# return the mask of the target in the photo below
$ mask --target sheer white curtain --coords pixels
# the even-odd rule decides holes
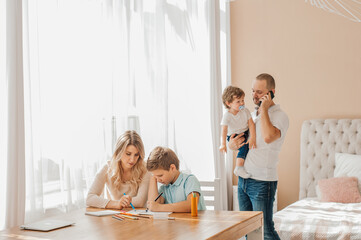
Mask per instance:
[[[114,105],[113,90],[117,73],[115,61],[115,57],[120,48],[114,44],[116,33],[114,29],[112,11],[107,1],[88,1],[84,0],[70,1],[63,1],[51,0],[47,1],[29,0],[24,8],[26,26],[24,30],[25,47],[24,60],[25,77],[26,135],[26,173],[27,183],[26,222],[42,217],[45,212],[57,209],[65,211],[85,206],[85,198],[88,187],[97,168],[108,159],[112,151],[112,113]],[[127,81],[122,84],[122,92],[126,92]]]
[[[124,75],[130,82],[130,101],[131,111],[128,115],[139,122],[139,130],[145,143],[147,154],[157,145],[169,146],[175,150],[180,158],[182,170],[194,173],[201,179],[208,180],[214,178],[214,171],[212,145],[210,126],[210,62],[210,29],[208,15],[210,10],[209,1],[134,1],[132,5],[127,1],[117,7],[116,12],[128,12],[119,17],[121,32],[128,34],[119,43],[127,49],[129,62],[122,64],[129,76]]]
[[[8,114],[7,105],[7,90],[6,67],[6,1],[0,1],[0,114],[0,133],[7,133],[7,118]],[[6,176],[7,164],[7,134],[0,134],[0,214],[0,229],[3,229],[5,226],[5,216],[6,202],[6,182],[7,174]]]
[[[232,210],[233,202],[233,185],[232,181],[233,173],[233,152],[229,151],[225,156],[218,151],[221,137],[220,128],[220,124],[224,109],[221,100],[222,90],[227,86],[231,84],[231,62],[230,39],[230,17],[229,0],[217,0],[211,2],[212,5],[209,19],[211,27],[211,46],[210,50],[211,58],[211,70],[212,72],[210,81],[211,91],[211,110],[212,122],[211,126],[213,146],[215,171],[215,176],[221,180],[221,205],[223,210]]]
[[[0,126],[2,134],[0,139],[1,167],[1,190],[1,227],[10,227],[22,223],[24,216],[25,188],[25,179],[24,175],[25,171],[24,132],[23,79],[22,50],[22,2],[19,0],[9,1],[1,1],[1,16],[0,59],[1,69],[0,73],[1,99],[0,110],[1,108]]]
[[[229,0],[219,0],[219,16],[215,17],[219,20],[219,45],[220,55],[218,59],[220,59],[220,69],[221,81],[216,81],[217,87],[218,92],[217,93],[219,97],[225,87],[231,84],[231,65],[230,22],[230,9]],[[233,210],[233,164],[234,154],[232,151],[228,151],[226,155],[222,155],[220,159],[222,159],[218,164],[225,165],[222,167],[218,167],[223,170],[219,174],[219,178],[221,178],[222,190],[222,195],[224,196],[222,204],[223,209],[228,210]],[[224,110],[223,104],[218,101],[217,110],[214,114],[220,117],[219,119],[219,123]],[[218,123],[218,129],[212,129],[212,131],[217,131],[220,135],[220,127]],[[217,163],[215,164],[217,167]]]
[[[70,1],[48,0],[29,0],[24,3],[24,59],[26,139],[26,166],[27,222],[38,218],[50,209],[59,209],[65,211],[84,206],[84,198],[96,170],[110,157],[115,138],[127,129],[135,129],[140,132],[146,147],[146,155],[157,145],[169,146],[177,152],[181,162],[181,170],[194,173],[200,180],[212,180],[220,171],[215,169],[214,143],[211,128],[218,132],[215,121],[212,128],[213,106],[219,110],[220,98],[219,91],[211,91],[211,83],[219,88],[220,75],[213,70],[220,67],[213,58],[220,58],[212,53],[219,45],[214,45],[212,39],[215,35],[214,10],[219,7],[211,1],[178,1],[80,0]],[[219,99],[219,104],[210,102],[213,97]]]
[[[123,70],[122,79],[127,79],[128,83],[127,113],[115,111],[118,119],[128,118],[125,124],[116,127],[122,131],[130,127],[129,123],[133,120],[139,124],[134,124],[144,140],[147,154],[157,145],[169,146],[177,152],[181,162],[181,169],[196,174],[200,179],[209,180],[214,179],[214,170],[212,146],[212,138],[210,129],[211,115],[211,106],[209,101],[211,97],[210,86],[211,64],[210,47],[210,22],[209,15],[211,10],[210,1],[118,1],[114,5],[115,13],[124,13],[120,15],[116,15],[118,28],[123,35],[117,43],[127,50],[125,57],[126,61],[120,64]]]

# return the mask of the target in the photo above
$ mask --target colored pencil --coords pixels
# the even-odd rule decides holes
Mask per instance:
[[[156,198],[154,201],[156,202],[160,197],[163,193],[162,191]]]
[[[130,203],[130,204],[134,211],[136,211],[136,210],[131,202]],[[123,195],[126,195],[126,193],[123,193]]]
[[[112,216],[112,218],[122,221],[125,220],[123,218],[115,216]]]
[[[159,192],[159,194],[154,201],[156,202],[160,197],[163,193],[162,191],[160,194]],[[148,206],[146,209],[146,212],[148,212]]]
[[[131,216],[138,217],[147,218],[151,218],[149,216],[145,216],[137,214],[134,214],[126,212],[120,212],[119,214],[120,214]]]

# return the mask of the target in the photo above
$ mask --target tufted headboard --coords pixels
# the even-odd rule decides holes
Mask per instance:
[[[335,152],[355,154],[361,155],[361,119],[318,119],[314,120],[308,120],[303,123],[301,133],[300,166],[300,185],[299,200],[308,197],[316,197],[316,192],[315,188],[319,179],[329,178],[333,177],[335,165]]]

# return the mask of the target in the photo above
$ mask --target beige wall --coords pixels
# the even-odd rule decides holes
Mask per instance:
[[[263,72],[268,72],[276,78],[276,96],[275,101],[289,114],[290,126],[283,148],[280,155],[279,170],[278,208],[283,208],[298,199],[299,183],[299,159],[300,131],[302,122],[307,119],[324,118],[361,118],[361,23],[356,23],[335,14],[329,13],[313,6],[303,0],[235,0],[230,3],[231,15],[232,83],[244,89],[246,93],[246,103],[250,109],[254,107],[251,98],[251,83],[255,76]]]

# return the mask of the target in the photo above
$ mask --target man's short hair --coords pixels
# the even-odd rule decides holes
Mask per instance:
[[[276,85],[275,87],[275,81],[273,77],[270,74],[264,73],[261,74],[256,77],[256,80],[265,80],[267,84],[267,89],[270,90],[275,89]]]
[[[230,108],[227,104],[227,102],[230,103],[234,100],[234,95],[236,98],[240,98],[245,95],[244,91],[241,89],[237,87],[233,86],[229,86],[225,88],[222,95],[222,101],[227,110],[228,109]]]
[[[153,171],[159,169],[167,170],[167,172],[170,168],[171,164],[174,164],[177,170],[179,169],[179,160],[177,156],[174,151],[168,148],[159,146],[155,148],[154,148],[150,154],[147,161],[147,170],[149,171]]]

